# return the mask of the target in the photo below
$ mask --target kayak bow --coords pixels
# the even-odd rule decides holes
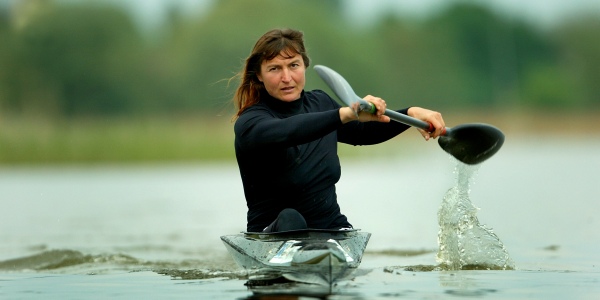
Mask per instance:
[[[265,280],[283,277],[291,281],[328,285],[349,275],[359,266],[364,251],[370,237],[370,233],[353,230],[340,231],[336,230],[320,230],[311,229],[304,230],[274,233],[246,233],[222,236],[221,238],[229,252],[239,266],[249,271],[250,279],[258,279]]]

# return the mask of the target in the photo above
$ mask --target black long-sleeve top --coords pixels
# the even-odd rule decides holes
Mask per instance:
[[[341,212],[336,198],[335,185],[341,177],[341,171],[337,148],[338,142],[354,145],[368,145],[380,143],[390,139],[406,130],[409,126],[399,123],[362,122],[354,121],[342,125],[339,114],[340,105],[324,92],[319,90],[303,92],[299,100],[291,102],[285,102],[267,95],[262,97],[258,103],[246,109],[239,117],[234,126],[236,156],[241,176],[248,208],[247,219],[247,230],[251,232],[260,232],[276,218],[280,211],[286,208],[294,208],[303,215],[309,228],[334,229],[351,226],[347,219]],[[408,109],[403,109],[398,112],[406,114]]]

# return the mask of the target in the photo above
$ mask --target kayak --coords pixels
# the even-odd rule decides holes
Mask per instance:
[[[348,277],[360,264],[365,249],[371,234],[356,229],[348,230],[330,230],[309,229],[302,230],[272,233],[252,232],[243,232],[239,234],[221,236],[221,239],[234,260],[240,267],[248,271],[250,281],[266,281],[284,278],[291,281],[309,283],[330,285],[337,281]]]

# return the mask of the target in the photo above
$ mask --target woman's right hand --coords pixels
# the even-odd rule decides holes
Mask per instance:
[[[363,98],[363,99],[372,104],[376,108],[376,112],[372,113],[365,111],[360,111],[357,115],[356,111],[358,110],[358,103],[353,104],[356,107],[344,107],[340,109],[340,118],[343,124],[348,122],[357,120],[361,122],[368,122],[372,121],[383,122],[385,123],[390,122],[390,118],[384,115],[387,106],[384,100],[378,97],[369,95]]]

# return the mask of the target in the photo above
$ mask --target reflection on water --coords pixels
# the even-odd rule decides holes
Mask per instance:
[[[458,162],[455,171],[457,180],[456,185],[447,192],[438,213],[438,220],[440,228],[438,235],[439,250],[437,254],[437,261],[446,269],[452,270],[469,269],[513,269],[514,265],[504,245],[492,230],[479,222],[476,215],[478,209],[474,207],[469,198],[470,190],[470,182],[474,177],[479,165],[468,165]]]

